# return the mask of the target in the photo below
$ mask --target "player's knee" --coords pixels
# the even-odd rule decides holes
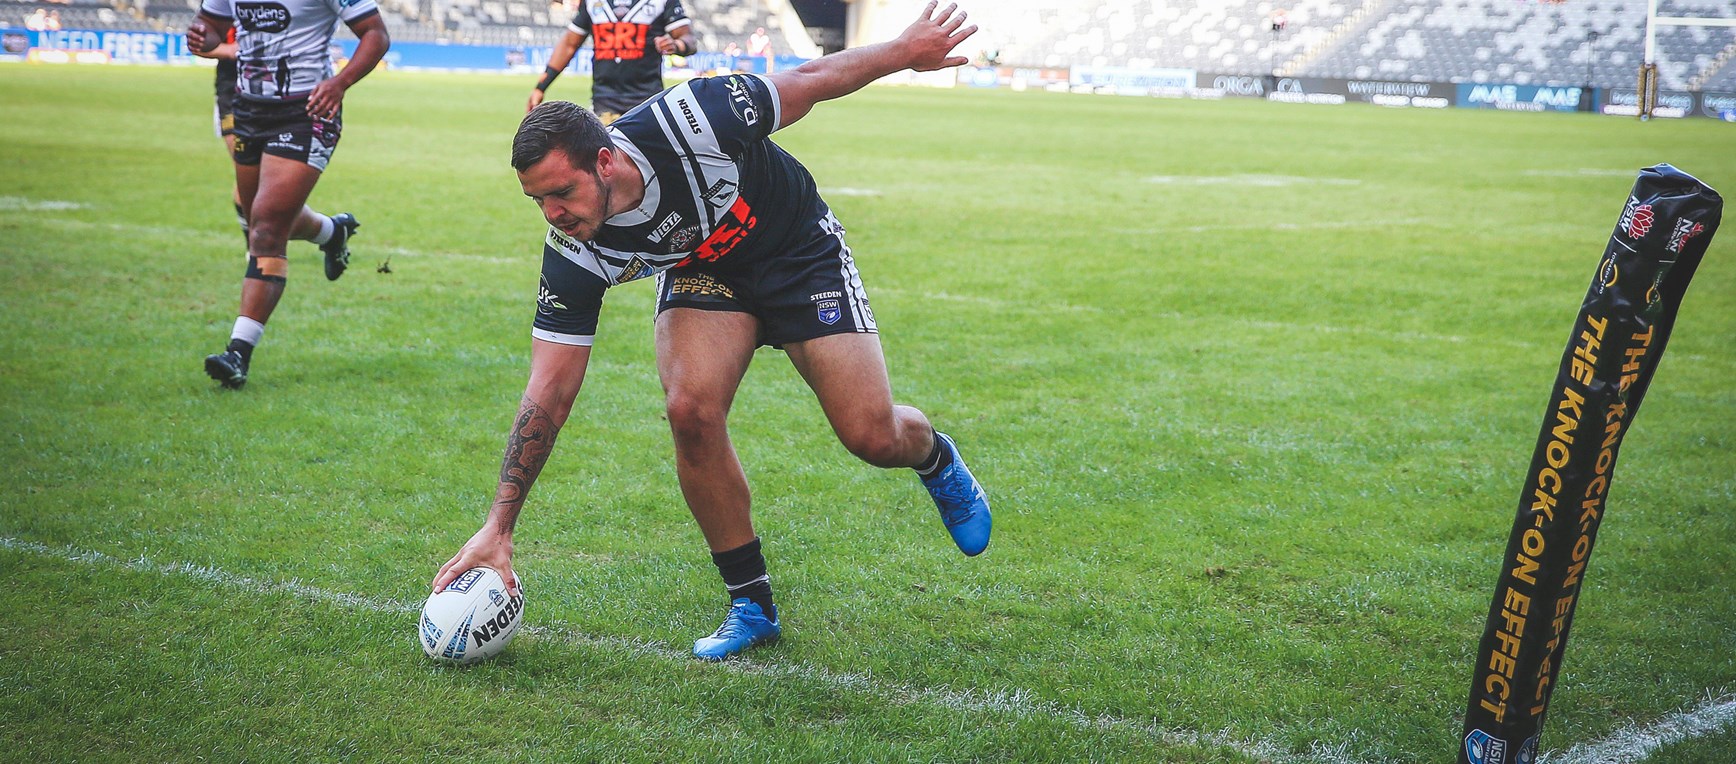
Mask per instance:
[[[888,426],[879,426],[869,427],[860,426],[840,429],[839,434],[840,441],[853,455],[872,465],[883,467],[900,466],[901,448],[894,429]]]
[[[251,220],[248,229],[249,250],[259,257],[281,257],[287,248],[290,226],[282,221],[262,219]]]
[[[700,440],[714,437],[725,430],[727,411],[722,402],[678,391],[671,391],[666,394],[666,412],[673,434],[678,441]]]

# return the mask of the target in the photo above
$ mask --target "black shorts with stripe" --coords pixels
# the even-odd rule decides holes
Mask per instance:
[[[844,229],[828,211],[815,225],[814,235],[791,238],[800,243],[777,255],[759,258],[737,265],[702,262],[665,271],[658,275],[658,314],[673,307],[748,313],[760,320],[759,344],[777,346],[840,333],[877,333],[877,326],[850,249],[844,241]]]

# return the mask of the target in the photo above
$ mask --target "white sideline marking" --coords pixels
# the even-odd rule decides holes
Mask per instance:
[[[1151,176],[1144,179],[1146,183],[1182,185],[1237,185],[1259,187],[1285,187],[1299,185],[1337,185],[1342,186],[1359,185],[1363,182],[1358,179],[1336,178],[1317,178],[1298,176],[1255,174],[1239,174],[1224,176],[1187,176],[1183,175],[1161,176]]]
[[[819,189],[822,196],[847,196],[870,197],[878,196],[882,195],[880,191],[872,189],[868,189],[847,187],[832,187]]]
[[[970,713],[1003,713],[1025,718],[1052,718],[1082,729],[1132,731],[1173,745],[1229,748],[1258,761],[1279,764],[1359,764],[1346,756],[1342,745],[1328,748],[1316,742],[1308,754],[1297,756],[1272,741],[1239,737],[1227,730],[1213,733],[1162,727],[1156,721],[1086,713],[1080,709],[1034,699],[1029,691],[958,690],[945,687],[924,687],[877,681],[871,674],[840,674],[805,664],[766,663],[746,658],[718,664],[718,669],[765,677],[786,677],[812,681],[842,690],[877,696],[899,706],[923,704]],[[421,603],[373,598],[326,590],[293,580],[275,581],[232,574],[214,567],[182,563],[158,563],[143,557],[127,561],[100,552],[69,547],[55,547],[11,537],[0,537],[0,548],[79,563],[119,567],[139,572],[188,577],[227,587],[259,593],[283,593],[345,608],[392,614],[419,613]],[[520,630],[541,639],[623,651],[690,665],[694,660],[684,651],[672,649],[661,643],[585,635],[571,626],[556,622]],[[405,624],[405,642],[414,644],[412,624]]]
[[[1634,764],[1642,761],[1664,746],[1725,731],[1736,725],[1736,693],[1709,698],[1692,710],[1675,712],[1645,727],[1629,726],[1600,741],[1573,745],[1563,752],[1552,752],[1538,757],[1539,764]]]
[[[89,205],[75,202],[51,200],[33,200],[25,197],[11,196],[0,196],[0,211],[58,211],[84,209]]]

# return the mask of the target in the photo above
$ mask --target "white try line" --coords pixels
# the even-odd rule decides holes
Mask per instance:
[[[804,680],[855,693],[869,695],[899,706],[923,705],[969,713],[997,713],[1023,718],[1056,720],[1081,729],[1132,732],[1172,745],[1232,749],[1257,761],[1278,764],[1360,764],[1346,756],[1342,746],[1326,747],[1316,743],[1308,753],[1299,756],[1270,740],[1241,737],[1227,730],[1211,733],[1162,726],[1155,721],[1088,713],[1078,708],[1037,700],[1029,690],[962,690],[884,682],[866,674],[840,674],[806,664],[740,659],[719,664],[718,669],[756,676]],[[0,549],[42,556],[82,564],[121,568],[137,572],[188,578],[253,593],[283,594],[348,609],[407,616],[420,610],[421,603],[375,598],[326,590],[293,580],[278,581],[233,574],[211,566],[156,562],[144,557],[125,560],[100,552],[69,547],[56,547],[11,537],[0,537]],[[568,624],[550,622],[520,630],[538,639],[621,652],[685,664],[694,661],[688,653],[654,642],[586,635]],[[413,619],[405,618],[405,649],[416,649]]]
[[[1306,754],[1295,754],[1269,739],[1248,738],[1229,731],[1206,732],[1162,726],[1155,721],[1089,713],[1077,708],[1040,700],[1027,690],[963,690],[883,682],[865,674],[833,672],[809,665],[739,659],[719,664],[719,669],[772,678],[782,677],[810,681],[842,690],[875,696],[901,706],[921,704],[970,713],[999,713],[1025,718],[1058,720],[1081,729],[1135,732],[1176,746],[1223,747],[1269,764],[1359,764],[1344,742],[1331,746],[1315,741]],[[51,557],[75,563],[101,565],[154,574],[187,577],[249,592],[286,594],[344,608],[391,614],[418,613],[419,603],[375,598],[321,589],[295,580],[277,581],[232,574],[210,566],[187,563],[157,563],[143,557],[127,561],[97,551],[47,545],[11,537],[0,537],[0,549]],[[1638,764],[1662,747],[1736,728],[1736,694],[1708,695],[1708,700],[1690,710],[1673,713],[1649,725],[1626,728],[1602,740],[1576,744],[1564,751],[1544,752],[1537,764]],[[567,624],[555,622],[520,630],[541,639],[635,654],[684,664],[693,661],[687,653],[656,642],[586,635]],[[405,642],[415,644],[411,626],[407,625]]]
[[[1736,694],[1708,694],[1707,700],[1692,709],[1673,713],[1649,725],[1627,727],[1600,741],[1572,745],[1565,751],[1539,756],[1538,764],[1636,764],[1645,760],[1662,747],[1736,728]]]

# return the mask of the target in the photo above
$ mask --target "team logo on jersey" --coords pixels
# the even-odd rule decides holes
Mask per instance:
[[[615,280],[614,284],[621,284],[647,276],[651,274],[651,266],[638,256],[634,256],[620,272]]]
[[[689,251],[694,243],[698,240],[701,229],[698,223],[679,230],[672,234],[669,240],[670,252],[678,252]]]
[[[539,292],[537,300],[539,313],[549,314],[556,310],[567,310],[566,306],[560,302],[555,294],[548,288],[546,277],[542,277],[539,286]]]
[[[252,32],[281,33],[288,29],[292,20],[292,16],[288,8],[281,3],[271,2],[248,1],[235,3],[236,18],[245,30]]]
[[[743,77],[737,76],[726,80],[727,87],[730,93],[730,106],[733,113],[745,124],[751,126],[756,124],[759,118],[759,113]]]

